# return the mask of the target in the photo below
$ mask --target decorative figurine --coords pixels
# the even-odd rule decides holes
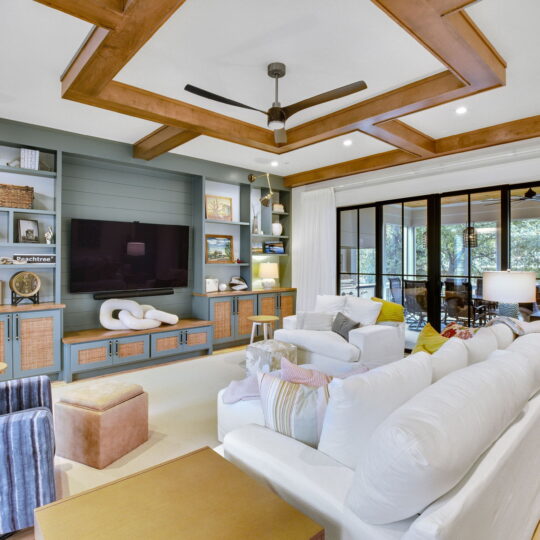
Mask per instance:
[[[50,225],[44,235],[46,242],[46,244],[52,244],[54,234],[53,230],[51,226]]]

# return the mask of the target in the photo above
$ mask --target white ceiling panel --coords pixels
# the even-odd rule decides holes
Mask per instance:
[[[540,18],[540,0],[484,0],[467,9],[475,22],[507,62],[507,86],[487,91],[464,99],[401,118],[407,123],[433,137],[438,138],[469,131],[505,122],[540,114],[540,33],[537,28]],[[458,106],[466,106],[467,114],[458,115],[454,112]]]
[[[280,103],[287,105],[361,79],[366,81],[368,90],[300,112],[288,121],[289,128],[410,82],[443,70],[443,65],[369,0],[343,0],[331,2],[327,0],[187,0],[184,4],[117,76],[117,80],[266,127],[266,117],[260,113],[218,103],[182,90],[187,83],[266,111],[273,102],[273,82],[266,74],[267,63],[278,61],[287,64],[288,73],[280,82]]]
[[[134,142],[157,127],[154,123],[61,99],[60,77],[93,25],[29,0],[1,0],[0,5],[0,64],[2,72],[0,76],[0,117],[123,142]]]
[[[225,141],[205,136],[201,136],[177,148],[172,152],[180,154],[260,171],[266,171],[281,175],[287,175],[358,158],[394,149],[392,146],[359,132],[355,132],[280,155],[261,151]],[[350,140],[352,145],[346,146],[342,143],[346,140]],[[276,167],[271,166],[272,161],[279,163]]]

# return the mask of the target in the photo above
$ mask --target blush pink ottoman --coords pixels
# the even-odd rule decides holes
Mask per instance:
[[[101,470],[148,440],[148,396],[140,385],[103,381],[92,383],[77,385],[63,394],[59,401],[54,406],[54,418],[56,438],[56,454]]]

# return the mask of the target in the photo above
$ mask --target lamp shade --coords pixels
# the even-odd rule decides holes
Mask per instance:
[[[144,256],[145,254],[145,243],[143,242],[128,242],[127,245],[127,255],[132,256]]]
[[[260,263],[259,268],[259,277],[263,279],[272,279],[279,278],[279,267],[278,263],[269,262],[267,263]]]
[[[483,300],[512,304],[525,303],[531,303],[536,301],[536,276],[535,272],[493,271],[483,272]]]

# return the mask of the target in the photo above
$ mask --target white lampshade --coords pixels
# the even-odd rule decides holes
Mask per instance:
[[[260,263],[259,268],[259,277],[263,279],[272,279],[279,278],[279,267],[278,263],[268,262],[266,263]]]
[[[128,242],[127,245],[127,255],[132,256],[144,256],[145,254],[145,243],[143,242]]]
[[[534,272],[502,271],[489,271],[483,273],[483,292],[482,296],[484,300],[510,304],[527,303],[531,303],[536,301],[536,275]]]

